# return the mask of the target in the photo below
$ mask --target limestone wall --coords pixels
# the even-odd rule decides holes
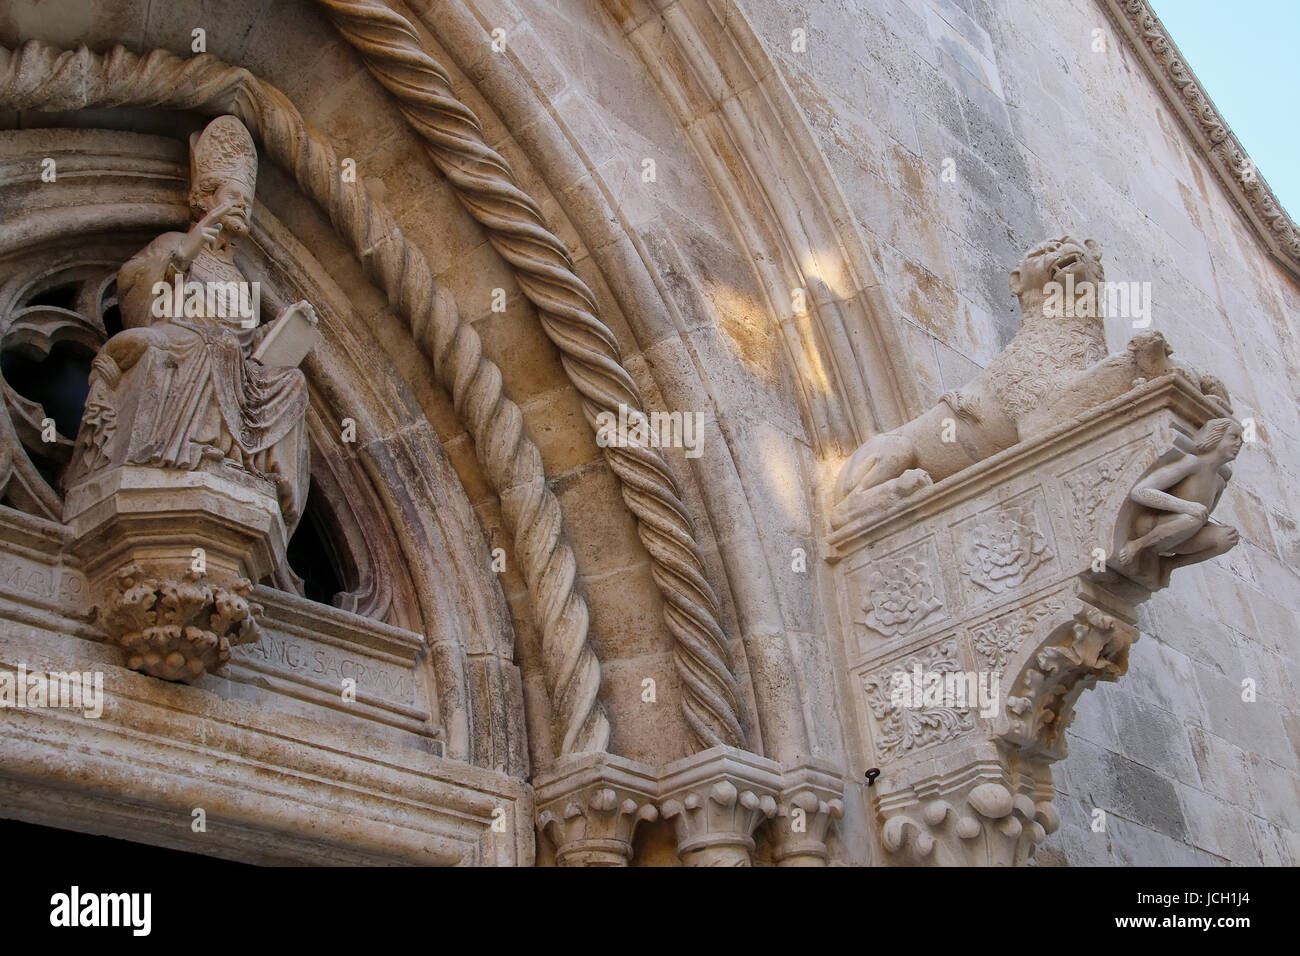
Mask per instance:
[[[1255,417],[1261,438],[1242,455],[1220,513],[1242,532],[1242,544],[1228,556],[1175,574],[1173,585],[1144,605],[1128,678],[1084,695],[1070,738],[1070,757],[1056,769],[1062,824],[1042,860],[1079,864],[1295,863],[1300,857],[1300,724],[1295,703],[1300,670],[1300,561],[1296,319],[1300,290],[1251,233],[1105,16],[1093,0],[1034,3],[1015,0],[877,0],[803,5],[744,4],[801,103],[894,295],[928,399],[964,383],[1010,339],[1019,318],[1005,273],[1038,238],[1070,230],[1102,241],[1108,280],[1151,282],[1153,327],[1165,333],[1181,360],[1222,375],[1239,415]],[[1123,319],[1110,319],[1106,331],[1113,351],[1132,334]],[[791,30],[807,30],[807,52],[791,51]],[[1244,704],[1241,683],[1249,677],[1258,686],[1258,700]],[[1091,831],[1095,808],[1107,811],[1106,833]],[[1103,52],[1093,51],[1096,29],[1105,42]],[[949,159],[956,179],[942,176]]]

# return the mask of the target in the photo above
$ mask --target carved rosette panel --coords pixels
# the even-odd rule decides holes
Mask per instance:
[[[1129,647],[1138,637],[1137,629],[1093,607],[1085,606],[1075,614],[1072,621],[1056,629],[1032,657],[1011,685],[1006,702],[1007,727],[1000,738],[1027,753],[1057,761],[1066,755],[1065,731],[1073,717],[1074,704],[1080,694],[1100,681],[1113,681],[1127,672]]]
[[[1040,491],[987,510],[962,523],[955,529],[961,548],[961,569],[973,586],[971,590],[975,598],[1002,595],[1023,586],[1039,568],[1047,564],[1055,555]]]
[[[974,729],[973,716],[970,709],[937,705],[903,706],[892,699],[897,680],[910,679],[917,665],[925,674],[946,674],[965,670],[955,635],[871,673],[862,680],[868,706],[874,719],[874,742],[878,758],[896,758],[917,750],[952,740]]]
[[[208,586],[199,574],[191,572],[178,581],[149,576],[138,563],[121,568],[116,575],[116,584],[98,611],[98,622],[113,643],[125,649],[127,667],[167,680],[191,683],[229,660],[232,646],[253,643],[259,639],[262,606],[247,600],[253,586],[246,578],[235,581],[230,587]]]
[[[903,637],[941,622],[949,616],[945,609],[944,591],[935,541],[931,536],[868,565],[864,572],[856,576],[862,595],[856,602],[859,613],[855,619],[871,636],[888,639]]]

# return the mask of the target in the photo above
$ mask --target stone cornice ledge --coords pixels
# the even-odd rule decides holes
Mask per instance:
[[[1268,250],[1293,277],[1300,278],[1300,230],[1278,201],[1186,62],[1172,39],[1146,0],[1097,0],[1100,6],[1146,69],[1156,87],[1190,135],[1199,152]]]

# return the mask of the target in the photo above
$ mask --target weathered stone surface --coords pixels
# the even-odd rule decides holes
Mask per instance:
[[[0,11],[0,666],[104,673],[102,719],[39,707],[8,715],[0,728],[0,815],[262,862],[628,865],[1256,865],[1297,860],[1300,763],[1300,452],[1298,234],[1140,0],[1066,0],[1046,6],[973,0],[465,2],[90,3],[18,0]],[[240,329],[240,365],[142,316],[132,273],[159,235],[198,270],[260,282],[265,327],[287,312],[288,349],[255,361],[257,329]],[[236,404],[267,435],[289,405],[302,420],[268,443],[184,400],[238,370],[248,388]],[[699,417],[695,448],[681,434],[601,441],[599,416],[621,408]],[[1130,295],[1102,312],[1051,313],[1049,282],[1071,279],[1070,305],[1106,280]],[[157,422],[200,450],[145,474]],[[924,700],[925,675],[972,682],[976,700]],[[201,803],[223,823],[221,842],[187,831],[188,808]],[[107,812],[129,790],[139,815]],[[254,789],[259,766],[284,783]],[[93,384],[88,404],[66,376]]]

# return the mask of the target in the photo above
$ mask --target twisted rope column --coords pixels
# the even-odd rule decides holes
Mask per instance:
[[[616,337],[600,319],[592,293],[576,273],[566,248],[544,223],[539,207],[518,185],[508,162],[486,144],[478,117],[456,97],[446,72],[423,48],[412,24],[377,0],[318,0],[342,35],[362,56],[368,69],[392,95],[411,128],[421,137],[433,161],[452,183],[466,209],[485,228],[494,247],[512,267],[522,291],[537,308],[544,331],[560,351],[565,372],[583,399],[584,416],[594,429],[599,412],[618,413],[620,405],[644,414],[644,403],[637,386],[623,366]],[[719,621],[718,600],[707,579],[693,525],[674,475],[655,446],[636,444],[605,448],[606,459],[621,483],[624,500],[637,519],[639,535],[651,558],[653,575],[665,601],[667,623],[675,639],[674,659],[683,687],[682,705],[696,751],[720,745],[746,747],[731,654]]]
[[[576,561],[562,535],[560,505],[546,484],[540,453],[524,433],[521,411],[503,394],[500,370],[484,357],[478,333],[460,318],[452,297],[437,287],[426,259],[403,236],[391,214],[358,184],[343,183],[335,151],[310,129],[287,97],[249,72],[206,54],[185,60],[161,49],[140,57],[119,46],[100,56],[81,48],[70,52],[33,40],[15,52],[0,46],[0,104],[11,108],[57,110],[129,106],[192,109],[215,115],[229,113],[241,118],[276,163],[293,174],[300,188],[327,212],[333,225],[352,247],[369,278],[382,288],[433,367],[438,379],[451,395],[458,418],[474,438],[475,453],[501,504],[542,631],[544,673],[552,706],[556,744],[561,754],[606,750],[611,727],[597,699],[601,667],[587,640],[589,611],[576,586]]]

